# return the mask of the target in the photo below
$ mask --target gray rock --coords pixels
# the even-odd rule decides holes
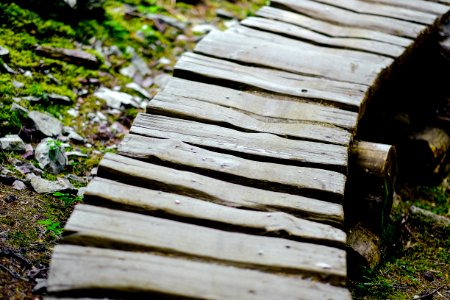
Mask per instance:
[[[154,83],[159,87],[162,89],[164,89],[166,85],[167,85],[169,81],[169,80],[173,77],[167,74],[163,73],[158,75],[154,78]]]
[[[31,173],[36,175],[40,175],[44,172],[42,170],[34,166],[32,163],[24,161],[19,161],[15,163],[14,164],[14,168],[18,171],[23,175],[26,175]]]
[[[218,30],[219,29],[215,26],[210,24],[199,24],[192,27],[192,32],[195,34],[203,35],[209,33],[209,32],[214,30]]]
[[[37,46],[36,51],[38,54],[49,58],[61,60],[74,64],[81,65],[91,68],[97,68],[100,64],[95,55],[91,54],[79,49],[71,49],[57,48],[45,46]]]
[[[23,87],[24,87],[25,84],[21,82],[14,80],[12,82],[13,86],[17,89],[19,89]]]
[[[183,31],[186,29],[187,25],[184,23],[172,17],[162,15],[158,14],[146,14],[146,18],[162,23],[166,24],[170,26],[178,29],[182,31]]]
[[[72,104],[72,102],[70,98],[66,96],[62,95],[59,95],[57,94],[52,93],[47,95],[48,99],[49,100],[54,103],[68,105]]]
[[[66,165],[68,164],[68,160],[63,147],[64,146],[58,145],[58,141],[48,138],[42,141],[38,145],[35,150],[35,157],[39,164],[42,169],[47,169],[47,168],[51,170],[53,174],[58,174],[65,169]]]
[[[0,57],[3,58],[8,56],[9,54],[9,50],[7,48],[0,46]]]
[[[64,127],[63,128],[63,134],[67,136],[68,139],[74,142],[80,143],[84,143],[85,139],[75,131],[72,127],[66,126]]]
[[[11,111],[13,111],[17,112],[21,115],[25,115],[29,114],[29,110],[28,110],[25,108],[15,103],[13,103],[11,107]]]
[[[119,109],[123,106],[131,106],[139,109],[142,99],[135,97],[126,93],[111,90],[105,87],[100,87],[93,95],[105,101],[108,106],[112,108]]]
[[[46,113],[42,113],[37,111],[31,111],[28,115],[28,116],[33,122],[36,129],[44,135],[50,137],[55,137],[60,135],[63,127],[60,121],[52,116]]]
[[[121,74],[130,78],[134,78],[137,72],[137,68],[132,64],[130,64],[130,65],[124,68],[120,69],[120,74]]]
[[[126,87],[133,90],[137,92],[143,96],[149,99],[151,98],[150,94],[142,87],[138,84],[134,82],[133,82],[126,84]]]
[[[46,180],[38,176],[32,176],[30,181],[33,188],[36,192],[41,194],[68,191],[75,191],[76,189],[72,186],[68,180],[60,178],[57,179],[57,181],[52,181]]]
[[[17,135],[6,135],[5,137],[1,138],[0,139],[0,149],[6,151],[24,151],[26,150],[26,146],[22,139]]]
[[[137,71],[142,76],[150,75],[151,73],[151,71],[144,59],[138,55],[139,54],[134,53],[132,59],[132,63],[135,67]]]
[[[11,74],[17,74],[19,73],[7,65],[9,64],[3,63],[1,64],[0,65],[0,71],[4,71]]]
[[[22,190],[26,189],[26,187],[25,183],[19,180],[17,180],[13,182],[12,187],[17,190]]]

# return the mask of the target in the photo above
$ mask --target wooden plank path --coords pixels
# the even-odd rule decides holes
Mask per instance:
[[[129,133],[119,146],[119,154],[107,154],[100,163],[98,175],[87,187],[84,204],[78,205],[66,225],[64,237],[54,251],[48,282],[49,299],[230,299],[352,299],[345,286],[347,269],[343,202],[346,183],[350,148],[360,119],[369,100],[394,69],[400,67],[412,51],[425,41],[449,13],[449,1],[399,0],[273,0],[270,5],[225,32],[213,31],[201,40],[193,52],[184,54],[175,67],[174,76],[163,91],[154,97],[145,114],[138,115]]]

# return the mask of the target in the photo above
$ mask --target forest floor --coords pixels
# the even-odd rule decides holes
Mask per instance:
[[[196,42],[210,30],[223,30],[249,15],[266,2],[265,0],[241,1],[206,0],[191,4],[170,0],[106,0],[102,7],[88,11],[45,6],[45,11],[22,5],[28,1],[1,1],[0,6],[0,127],[0,139],[8,134],[18,135],[24,143],[17,142],[8,150],[0,150],[0,299],[42,299],[52,249],[62,234],[64,225],[75,204],[82,201],[83,188],[95,174],[97,164],[106,152],[115,152],[117,144],[127,132],[136,114],[143,111],[147,103],[166,83],[179,56],[186,51],[192,50]],[[440,215],[450,216],[448,178],[433,185],[419,186],[402,185],[397,188],[397,199],[392,216],[391,243],[384,262],[376,271],[365,271],[363,277],[348,282],[356,299],[410,299],[433,294],[436,299],[450,299],[449,257],[450,241],[448,228],[437,227],[427,221],[411,218],[409,212],[411,204],[428,209]],[[35,126],[43,115],[32,112],[49,113],[51,128]]]

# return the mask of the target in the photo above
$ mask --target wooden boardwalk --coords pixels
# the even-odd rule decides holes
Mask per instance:
[[[345,286],[347,269],[343,201],[348,169],[349,151],[360,119],[368,102],[385,79],[407,59],[411,52],[429,37],[449,13],[449,1],[395,0],[273,0],[270,5],[225,32],[213,31],[200,41],[193,53],[185,53],[176,65],[174,75],[167,87],[152,100],[145,114],[138,115],[130,131],[119,147],[119,154],[107,154],[101,162],[97,176],[88,186],[84,204],[78,205],[67,223],[63,240],[54,250],[48,282],[49,299],[350,299],[351,295]]]

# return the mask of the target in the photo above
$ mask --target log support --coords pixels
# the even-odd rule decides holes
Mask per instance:
[[[354,259],[349,265],[359,266],[364,265],[369,268],[373,268],[378,265],[381,259],[381,250],[383,231],[388,222],[393,200],[393,196],[397,161],[395,148],[389,145],[360,141],[355,143],[350,151],[349,176],[347,187],[345,205],[346,224],[348,235],[348,239],[349,259]]]

